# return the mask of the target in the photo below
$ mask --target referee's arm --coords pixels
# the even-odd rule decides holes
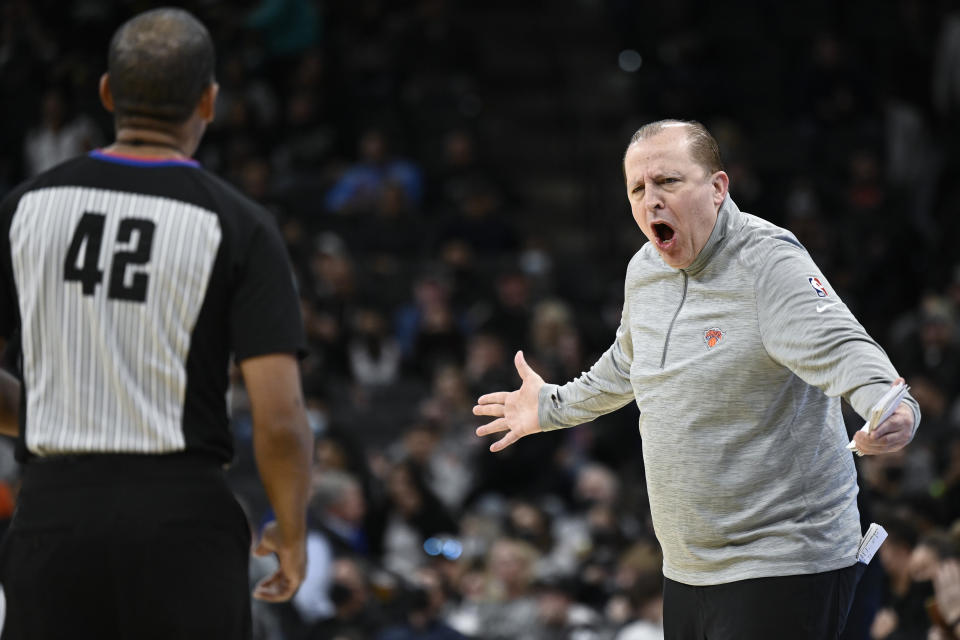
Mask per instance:
[[[0,435],[5,435],[16,438],[19,433],[19,421],[20,383],[15,377],[0,366]],[[0,353],[5,353],[7,341],[0,337]]]
[[[20,393],[20,382],[7,372],[0,368],[0,434],[16,438],[19,432],[18,413]]]
[[[241,360],[240,367],[250,399],[253,419],[253,439],[255,456],[260,476],[276,518],[265,530],[256,551],[258,555],[276,553],[279,563],[278,571],[260,582],[253,593],[256,598],[274,602],[285,601],[292,597],[304,578],[306,567],[306,510],[309,493],[309,477],[312,449],[312,441],[304,408],[297,360],[293,354],[270,354]]]

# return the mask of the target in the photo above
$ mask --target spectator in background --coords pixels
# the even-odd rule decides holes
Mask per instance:
[[[307,569],[303,584],[291,602],[302,623],[309,625],[334,614],[334,606],[330,593],[333,582],[333,568],[336,557],[362,557],[368,554],[368,547],[363,525],[366,508],[361,486],[358,480],[343,471],[324,470],[314,472],[307,539]]]
[[[947,299],[940,296],[925,296],[916,315],[916,326],[905,336],[897,347],[899,356],[907,370],[920,372],[927,376],[939,387],[951,396],[956,396],[960,389],[960,341],[958,341],[956,311]]]
[[[664,636],[663,625],[663,609],[662,574],[656,569],[639,574],[636,578],[628,593],[630,609],[630,620],[616,633],[615,640],[663,640]]]
[[[317,43],[319,35],[319,18],[316,5],[308,0],[262,0],[246,17],[247,26],[262,31],[269,55],[282,58],[286,58],[312,47]]]
[[[917,534],[912,525],[905,521],[887,520],[885,525],[889,537],[880,548],[879,555],[889,581],[888,600],[875,618],[870,631],[872,640],[908,640],[924,636],[929,625],[925,604],[926,600],[933,593],[929,583],[915,582],[911,573],[910,560],[917,542]]]
[[[360,309],[354,314],[352,335],[348,349],[353,379],[362,385],[371,386],[388,385],[395,380],[399,371],[401,360],[400,350],[394,338],[387,333],[387,323],[381,312],[373,309]]]
[[[502,388],[509,385],[514,373],[510,368],[503,342],[499,335],[491,331],[481,331],[473,334],[468,340],[466,362],[464,368],[465,379],[472,397],[489,388]]]
[[[353,558],[342,557],[335,560],[333,566],[333,582],[330,592],[330,598],[334,606],[334,613],[310,626],[304,636],[304,640],[367,640],[374,637],[377,632],[385,626],[387,619],[382,607],[372,593],[370,579],[360,562]]]
[[[960,637],[960,563],[955,556],[944,558],[938,566],[934,577],[935,599],[939,621],[936,629],[931,632],[930,640],[953,640]]]
[[[502,271],[496,281],[496,298],[485,319],[480,321],[480,330],[500,335],[506,346],[511,352],[526,342],[529,336],[532,314],[531,288],[529,279],[524,272],[512,267]]]
[[[483,640],[514,640],[518,638],[531,638],[539,631],[538,608],[533,585],[536,577],[535,570],[539,555],[531,545],[525,542],[505,537],[495,541],[488,554],[486,568],[485,600],[480,609],[479,636]]]
[[[99,146],[103,142],[103,137],[89,117],[84,115],[70,117],[69,109],[62,91],[53,88],[46,90],[41,101],[40,110],[41,122],[27,133],[24,143],[24,155],[29,175],[33,176],[43,172],[64,161],[78,156]]]
[[[398,625],[386,629],[377,636],[377,640],[467,640],[467,638],[443,621],[442,616],[447,604],[447,597],[442,575],[437,571],[429,567],[422,567],[413,574],[411,582],[403,598],[404,620]]]
[[[361,137],[358,163],[346,170],[326,195],[326,207],[328,211],[341,214],[368,213],[375,207],[386,185],[392,183],[400,186],[406,199],[415,207],[419,207],[422,199],[423,189],[421,173],[418,167],[410,161],[392,156],[385,133],[378,129],[368,129]]]
[[[383,567],[400,576],[409,574],[426,563],[426,557],[423,547],[424,541],[431,537],[446,534],[456,535],[459,528],[456,521],[428,485],[421,470],[410,461],[402,461],[391,466],[384,481],[389,500],[384,541]]]
[[[441,251],[448,243],[460,241],[472,248],[478,255],[489,256],[508,255],[515,251],[519,245],[516,231],[503,210],[502,197],[496,186],[486,179],[477,179],[465,185],[454,216],[447,221],[438,233],[438,245]]]
[[[597,611],[577,600],[577,588],[576,581],[566,576],[550,576],[538,580],[534,586],[537,603],[538,628],[534,634],[530,636],[531,640],[607,640],[611,634],[603,619]]]

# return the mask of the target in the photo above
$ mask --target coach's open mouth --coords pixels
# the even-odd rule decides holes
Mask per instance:
[[[663,246],[669,244],[673,239],[675,235],[674,229],[668,224],[661,222],[657,222],[652,225],[652,229],[656,236],[659,245]]]

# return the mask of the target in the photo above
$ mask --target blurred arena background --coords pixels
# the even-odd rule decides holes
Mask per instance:
[[[182,3],[208,25],[218,48],[219,112],[197,155],[200,162],[273,211],[288,243],[312,351],[302,365],[316,447],[311,576],[292,605],[254,604],[258,638],[448,638],[416,634],[420,621],[441,621],[472,638],[644,639],[658,637],[659,558],[645,497],[636,406],[574,430],[529,439],[495,456],[474,435],[473,399],[481,393],[516,386],[510,357],[520,347],[546,380],[560,382],[577,375],[610,345],[619,319],[624,269],[644,239],[630,216],[619,163],[629,137],[642,123],[667,116],[704,121],[720,142],[738,206],[794,231],[868,330],[884,345],[923,407],[918,439],[903,453],[859,461],[862,511],[891,530],[870,598],[878,613],[861,637],[927,639],[930,572],[942,558],[960,554],[960,258],[956,228],[960,202],[960,2],[815,0],[802,3],[593,0],[274,0],[228,3],[210,0]],[[51,165],[111,141],[111,120],[96,98],[110,34],[125,18],[161,3],[127,0],[5,0],[0,33],[0,193]],[[250,420],[239,381],[231,394],[239,455],[231,477],[255,529],[269,515],[250,454]],[[13,510],[17,471],[5,446],[0,513]]]

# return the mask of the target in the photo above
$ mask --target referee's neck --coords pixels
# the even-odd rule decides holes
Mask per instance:
[[[190,158],[197,145],[192,143],[184,125],[160,128],[161,127],[141,126],[147,123],[139,123],[141,127],[131,123],[117,128],[115,142],[104,150],[134,156],[151,157]]]

